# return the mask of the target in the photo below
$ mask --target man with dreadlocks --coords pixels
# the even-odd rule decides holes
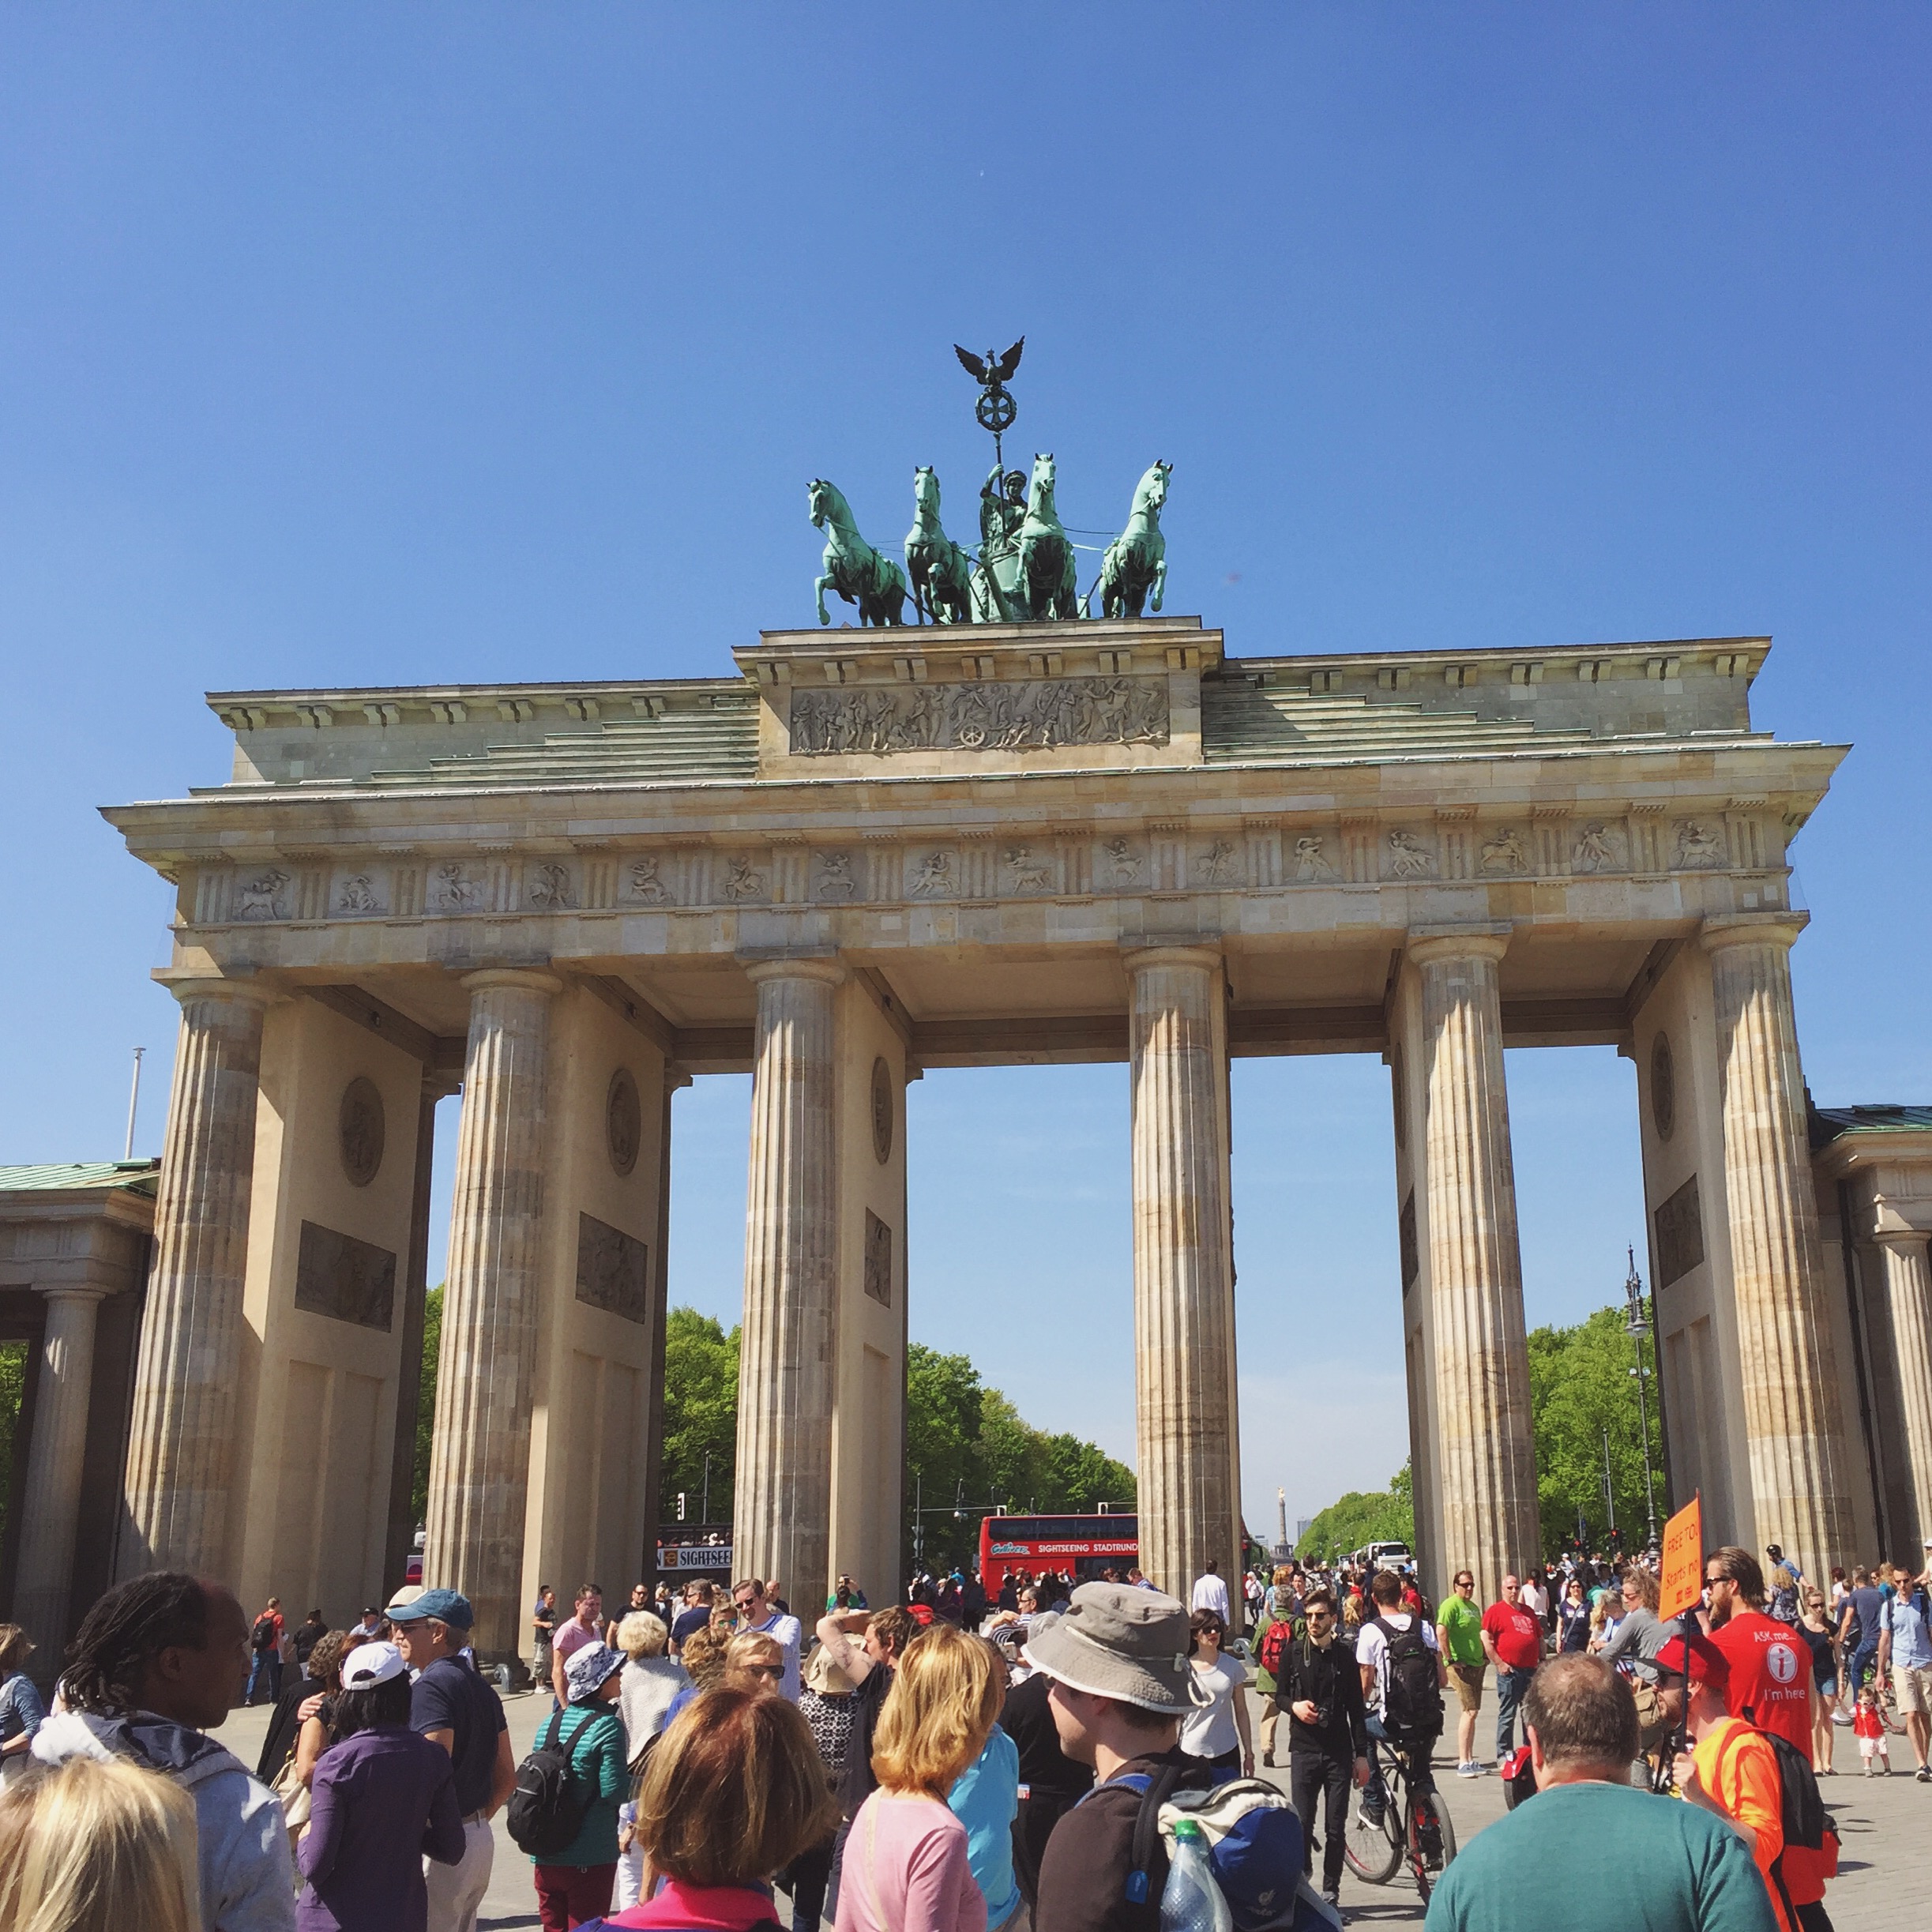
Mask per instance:
[[[92,1607],[75,1637],[59,1686],[66,1709],[42,1725],[32,1747],[36,1758],[53,1765],[78,1756],[127,1758],[174,1779],[196,1804],[202,1914],[205,1932],[295,1932],[295,1896],[288,1834],[281,1806],[266,1787],[202,1730],[220,1723],[242,1694],[250,1666],[250,1622],[236,1598],[220,1585],[178,1573],[154,1573],[115,1586]]]

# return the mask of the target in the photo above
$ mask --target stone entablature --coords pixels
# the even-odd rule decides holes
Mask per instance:
[[[305,931],[321,926],[541,919],[811,908],[831,911],[1044,900],[1077,901],[1264,894],[1312,895],[1337,889],[1506,888],[1513,883],[1637,881],[1666,887],[1686,914],[1781,906],[1787,821],[1765,799],[1718,797],[1693,814],[1620,802],[1554,813],[1549,807],[1483,811],[1473,805],[1403,810],[1148,822],[1116,812],[1073,831],[1052,817],[973,825],[973,808],[936,815],[968,823],[938,836],[906,825],[832,844],[805,833],[701,840],[672,826],[543,856],[544,836],[449,842],[427,833],[421,848],[400,852],[379,846],[327,863],[316,859],[303,832],[244,853],[183,851],[177,863],[184,929]]]
[[[1748,688],[1769,647],[1761,637],[1555,647],[1532,656],[1507,651],[1345,654],[1223,660],[1220,633],[1179,617],[1067,626],[975,626],[964,644],[949,630],[769,633],[735,652],[742,675],[724,678],[213,693],[208,700],[238,741],[229,791],[251,787],[315,789],[680,783],[876,775],[888,758],[896,775],[1288,762],[1568,748],[1581,741],[1716,742],[1749,737]]]

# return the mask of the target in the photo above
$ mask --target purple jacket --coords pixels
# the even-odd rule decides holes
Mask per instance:
[[[297,1932],[427,1932],[428,1902],[420,1860],[424,1854],[448,1864],[463,1857],[466,1835],[456,1798],[451,1758],[442,1747],[399,1724],[361,1731],[325,1750],[316,1767],[311,1786],[312,1821],[298,1850],[298,1867],[307,1881],[296,1904]]]

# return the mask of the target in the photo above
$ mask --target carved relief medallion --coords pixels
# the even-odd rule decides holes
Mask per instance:
[[[1299,881],[1330,880],[1336,877],[1335,869],[1325,854],[1325,840],[1321,836],[1310,835],[1298,837],[1295,843],[1295,878]]]
[[[1200,868],[1204,882],[1211,885],[1223,885],[1231,882],[1236,848],[1228,840],[1217,840],[1200,855]]]
[[[1028,846],[1018,845],[1008,848],[1004,854],[1005,862],[1009,870],[1013,889],[1022,893],[1051,891],[1053,885],[1051,859],[1036,857]]]
[[[282,919],[288,916],[282,894],[291,881],[290,874],[280,869],[272,869],[237,883],[233,916],[237,919]]]
[[[1400,828],[1387,834],[1390,871],[1396,878],[1417,878],[1430,876],[1435,870],[1435,856],[1419,843],[1414,833]]]
[[[342,1096],[339,1112],[339,1153],[344,1173],[355,1186],[369,1185],[380,1168],[385,1143],[385,1118],[381,1093],[371,1080],[359,1075],[349,1083]]]
[[[1677,866],[1687,868],[1710,868],[1724,864],[1727,848],[1720,830],[1705,821],[1686,820],[1679,822],[1677,829]]]
[[[872,1069],[870,1088],[873,1137],[876,1157],[881,1165],[889,1160],[893,1141],[895,1116],[890,1070],[884,1057],[876,1058]]]
[[[1572,848],[1572,866],[1578,873],[1592,873],[1615,868],[1618,861],[1612,832],[1602,821],[1586,822]]]
[[[1495,837],[1482,843],[1480,866],[1483,871],[1523,874],[1529,870],[1528,857],[1519,829],[1505,827]]]
[[[660,874],[660,859],[655,855],[636,859],[630,866],[627,893],[629,896],[647,904],[667,904],[671,895]]]
[[[634,1168],[640,1148],[641,1118],[639,1091],[630,1069],[620,1066],[613,1074],[607,1092],[606,1116],[607,1152],[615,1172],[621,1177],[628,1176]]]
[[[1651,1107],[1654,1126],[1659,1139],[1668,1141],[1674,1133],[1676,1102],[1673,1056],[1667,1034],[1659,1032],[1654,1042],[1650,1063]]]
[[[948,850],[942,849],[925,855],[920,861],[910,890],[915,896],[927,897],[953,896],[957,889],[953,865],[953,854]]]

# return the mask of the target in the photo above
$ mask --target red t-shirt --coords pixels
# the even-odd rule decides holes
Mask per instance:
[[[1711,1633],[1712,1641],[1723,1651],[1729,1666],[1727,1707],[1731,1716],[1744,1716],[1748,1706],[1758,1727],[1782,1735],[1809,1757],[1812,1744],[1810,1705],[1812,1674],[1809,1648],[1789,1627],[1757,1611],[1738,1612]]]
[[[1502,1666],[1513,1670],[1534,1670],[1540,1662],[1542,1653],[1542,1632],[1540,1622],[1532,1612],[1520,1607],[1499,1600],[1489,1607],[1482,1619],[1482,1629],[1490,1636]]]

